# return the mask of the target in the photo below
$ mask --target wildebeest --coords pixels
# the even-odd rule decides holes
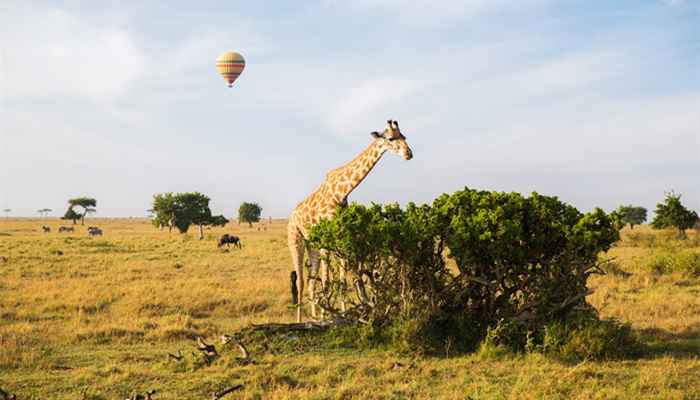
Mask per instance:
[[[47,227],[42,225],[43,232],[46,233],[50,233],[50,227]]]
[[[70,233],[74,233],[74,227],[60,227],[58,231],[60,233],[65,232]]]
[[[92,227],[88,228],[88,233],[90,237],[91,237],[98,236],[96,235],[102,236],[102,230],[96,227]]]
[[[241,244],[239,238],[236,236],[231,235],[227,234],[223,234],[218,244],[218,247],[222,247],[225,244],[230,245],[228,244],[233,244],[235,248],[236,247],[241,248]]]

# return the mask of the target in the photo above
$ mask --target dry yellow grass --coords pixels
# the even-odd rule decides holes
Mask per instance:
[[[67,222],[49,218],[35,219],[0,219],[0,388],[21,398],[86,399],[122,399],[155,387],[154,399],[210,399],[212,392],[240,382],[246,389],[226,396],[232,398],[415,398],[529,399],[536,398],[596,399],[631,398],[682,399],[700,398],[699,323],[698,280],[675,273],[654,274],[642,263],[653,249],[635,246],[625,239],[610,252],[616,259],[616,272],[593,277],[590,282],[595,292],[589,299],[603,315],[629,322],[643,341],[640,357],[622,362],[584,362],[573,366],[546,358],[539,354],[474,354],[457,357],[408,359],[383,350],[326,348],[312,337],[286,342],[278,337],[251,347],[256,365],[241,365],[234,360],[240,354],[236,348],[217,345],[223,357],[209,365],[199,365],[191,358],[178,364],[165,357],[179,349],[188,357],[195,348],[196,336],[214,344],[222,334],[232,334],[251,323],[295,321],[295,312],[287,309],[291,301],[289,276],[292,266],[286,243],[286,221],[266,221],[251,228],[233,223],[205,232],[205,240],[199,241],[195,230],[186,235],[162,233],[145,219],[90,219],[84,228],[77,224],[75,234],[56,233]],[[224,251],[216,247],[219,236],[225,232],[241,237],[243,248]],[[102,227],[104,237],[88,238],[87,225]],[[622,232],[627,239],[632,232],[660,236],[644,226]],[[416,363],[412,369],[392,370],[393,362]],[[44,235],[41,225],[51,226],[52,232]]]

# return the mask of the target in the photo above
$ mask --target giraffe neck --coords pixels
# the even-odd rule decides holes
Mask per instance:
[[[335,198],[338,204],[344,203],[347,197],[362,181],[376,164],[386,150],[381,144],[380,140],[375,140],[368,148],[347,165],[332,171],[328,175],[325,183],[328,187]]]

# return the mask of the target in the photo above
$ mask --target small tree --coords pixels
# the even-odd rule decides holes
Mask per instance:
[[[174,224],[181,233],[186,233],[192,224],[199,226],[199,234],[200,241],[203,237],[203,226],[207,225],[216,226],[223,226],[229,221],[221,215],[216,216],[212,216],[209,206],[210,198],[198,192],[190,193],[175,194],[169,192],[161,194],[154,195],[153,208],[147,211],[157,214],[152,223],[155,226],[168,223],[170,219],[174,216]]]
[[[5,209],[2,211],[6,213],[6,218],[9,217],[9,213],[11,212],[11,209]]]
[[[690,229],[699,221],[698,214],[694,211],[689,210],[682,205],[680,201],[681,194],[675,194],[673,190],[669,193],[664,192],[666,198],[663,204],[659,203],[655,212],[655,216],[651,224],[653,229],[658,229],[673,228],[678,229],[681,234],[685,235],[685,230]]]
[[[633,229],[634,224],[638,225],[644,223],[647,219],[647,209],[643,207],[639,206],[636,207],[631,205],[625,206],[620,206],[617,211],[620,215],[624,224],[629,224],[631,229]]]
[[[60,218],[63,220],[73,220],[74,224],[76,224],[77,219],[81,219],[81,215],[74,211],[73,207],[70,207],[65,214]]]
[[[252,227],[252,222],[258,222],[262,211],[262,208],[256,203],[249,203],[245,202],[240,205],[238,213],[239,215],[239,221],[249,223],[249,227]]]
[[[79,198],[73,199],[68,200],[69,206],[71,209],[76,206],[83,207],[83,212],[81,215],[81,225],[84,225],[84,219],[87,213],[93,214],[92,213],[96,212],[96,201],[94,198],[86,197]]]

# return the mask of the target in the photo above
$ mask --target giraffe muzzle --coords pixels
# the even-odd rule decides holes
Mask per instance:
[[[413,157],[412,151],[408,147],[404,150],[403,155],[405,159],[406,160],[411,160]]]

